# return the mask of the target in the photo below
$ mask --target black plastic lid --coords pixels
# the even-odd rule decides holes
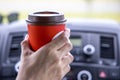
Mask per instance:
[[[66,22],[66,19],[64,18],[64,14],[58,12],[48,11],[42,11],[40,12],[36,12],[28,15],[28,20],[26,20],[28,23],[33,24],[40,24],[47,25],[54,24],[58,24]]]

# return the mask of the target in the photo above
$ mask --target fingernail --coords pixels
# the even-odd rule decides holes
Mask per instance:
[[[24,40],[27,40],[28,38],[28,34],[26,34]]]
[[[69,28],[64,29],[70,33],[71,32]]]
[[[70,29],[66,30],[65,29],[65,34],[69,39],[70,35]]]

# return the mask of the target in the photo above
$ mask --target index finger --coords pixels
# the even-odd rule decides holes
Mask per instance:
[[[50,42],[48,45],[50,45],[51,48],[55,49],[59,49],[65,45],[65,44],[69,42],[70,31],[69,30],[65,30],[62,34]]]

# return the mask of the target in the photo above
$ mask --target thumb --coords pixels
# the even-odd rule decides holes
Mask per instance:
[[[28,35],[26,35],[25,38],[21,43],[21,48],[22,52],[21,55],[24,56],[30,55],[33,51],[31,50],[29,44],[28,39]]]

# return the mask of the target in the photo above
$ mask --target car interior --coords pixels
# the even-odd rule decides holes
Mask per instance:
[[[0,10],[4,15],[0,14],[0,80],[15,80],[19,69],[19,65],[21,52],[21,42],[25,37],[28,33],[28,31],[26,21],[26,17],[25,15],[36,10],[39,11],[39,9],[42,10],[60,10],[64,12],[65,12],[65,16],[67,20],[66,25],[66,27],[70,29],[71,31],[70,40],[73,46],[73,48],[70,52],[74,57],[74,61],[70,64],[71,68],[70,72],[67,73],[62,80],[120,80],[120,15],[119,17],[120,11],[120,0],[109,0],[111,1],[105,0],[80,0],[82,1],[77,0],[73,1],[74,0],[67,1],[59,0],[51,2],[54,4],[54,2],[57,6],[53,8],[54,5],[49,5],[48,0],[42,1],[43,0],[38,0],[34,3],[32,3],[36,1],[32,0],[28,1],[23,1],[19,2],[26,8],[23,9],[16,0],[10,1],[5,0],[1,0],[0,3],[1,1],[0,6],[1,6]],[[7,9],[12,11],[13,12],[7,11],[7,10],[5,6],[14,7],[12,6],[15,1],[16,3],[18,8],[15,8],[18,12],[14,12],[13,8]],[[48,5],[49,6],[47,7],[43,7],[44,5]],[[28,5],[27,2],[32,5],[32,6]],[[21,20],[20,18],[19,18],[21,14],[22,14]],[[80,8],[78,8],[78,5],[81,5]],[[20,10],[23,10],[22,13],[20,13]],[[29,8],[30,6],[31,10],[29,12]],[[37,8],[33,5],[36,4]],[[62,4],[65,5],[61,7]]]

